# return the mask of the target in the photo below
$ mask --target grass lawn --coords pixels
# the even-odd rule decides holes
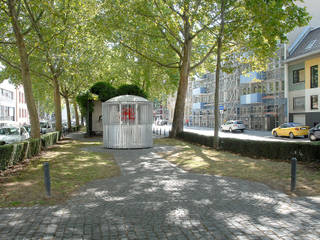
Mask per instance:
[[[86,183],[96,179],[109,178],[115,176],[120,175],[120,170],[113,160],[112,156],[106,153],[87,152],[80,149],[92,145],[100,145],[100,142],[82,142],[70,140],[63,140],[58,144],[49,149],[40,156],[34,159],[28,164],[23,167],[20,166],[21,170],[0,177],[0,207],[26,206],[30,206],[38,204],[44,205],[48,205],[60,203],[68,199],[73,192]],[[51,187],[51,193],[52,197],[48,199],[45,194],[43,175],[43,162],[48,161],[50,165]]]
[[[215,150],[207,147],[195,145],[174,139],[163,138],[161,139],[156,139],[154,144],[169,145],[176,146],[176,150],[161,153],[161,156],[167,160],[188,171],[199,173],[233,177],[264,183],[272,188],[279,190],[291,195],[305,196],[320,195],[320,170],[312,168],[302,164],[298,164],[297,169],[297,184],[295,194],[290,193],[291,174],[290,170],[291,166],[289,162],[284,162],[265,159],[254,159],[249,157],[245,157],[235,154],[227,152]]]

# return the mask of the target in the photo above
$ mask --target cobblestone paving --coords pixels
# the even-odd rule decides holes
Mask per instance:
[[[291,199],[286,195],[273,190],[262,184],[230,178],[188,173],[176,167],[158,156],[157,152],[169,151],[171,147],[157,146],[151,149],[137,150],[107,150],[100,146],[85,149],[89,151],[105,151],[113,153],[117,162],[121,168],[122,176],[114,178],[95,181],[88,184],[84,187],[71,199],[63,205],[48,207],[14,208],[0,208],[0,239],[179,239],[311,239],[320,239],[320,197]]]

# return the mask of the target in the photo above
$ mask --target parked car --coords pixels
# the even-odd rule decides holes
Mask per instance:
[[[27,130],[27,131],[30,135],[31,133],[31,125],[26,124],[22,126]]]
[[[161,125],[159,126],[166,125],[168,124],[168,120],[167,120],[160,119],[156,121],[156,125]]]
[[[68,131],[68,123],[66,122],[62,122],[62,130],[64,133]]]
[[[309,138],[311,141],[315,141],[319,139],[320,139],[320,123],[318,124],[314,127],[309,130],[309,135],[308,133]]]
[[[55,131],[54,130],[54,127],[52,123],[47,121],[40,121],[40,133],[45,134],[51,132]]]
[[[244,131],[246,127],[245,126],[242,121],[238,120],[230,120],[221,125],[221,130],[224,131],[230,131],[228,132],[238,131],[238,130],[242,132]]]
[[[168,123],[168,121],[166,120],[160,120],[161,121],[157,124],[159,125],[167,125]]]
[[[10,126],[7,126],[0,128],[0,142],[7,144],[12,144],[10,143],[19,142],[28,139],[30,136],[26,129],[23,127]]]
[[[298,136],[303,136],[307,138],[308,136],[309,129],[310,127],[299,123],[289,122],[288,123],[284,123],[279,126],[280,127],[275,128],[272,130],[272,134],[274,137],[283,136],[289,137],[292,139]]]

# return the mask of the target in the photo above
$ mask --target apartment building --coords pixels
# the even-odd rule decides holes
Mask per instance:
[[[8,80],[6,80],[0,84],[0,125],[1,125],[7,122],[15,122],[16,120],[16,91],[15,87],[11,84],[10,84]]]
[[[285,83],[284,66],[283,62],[285,55],[285,49],[284,44],[280,45],[275,57],[269,63],[265,72],[253,72],[245,73],[240,75],[240,115],[239,119],[243,120],[249,129],[264,130],[270,130],[275,127],[284,122],[287,114],[286,100],[284,92],[285,88]]]
[[[196,77],[191,81],[189,81],[188,99],[186,103],[186,109],[189,109],[189,112],[185,112],[185,121],[188,125],[192,126],[209,127],[213,127],[214,119],[214,93],[215,75],[211,73],[207,73],[200,77]]]
[[[10,83],[9,80],[4,80],[0,85],[0,125],[9,123],[18,124],[22,124],[29,123],[29,116],[26,103],[24,94],[24,90],[22,86],[17,87]]]
[[[286,65],[288,74],[288,98],[289,120],[292,121],[312,126],[316,123],[320,122],[320,110],[319,105],[320,95],[319,76],[320,54],[320,27],[316,28],[307,28],[297,39],[289,50],[289,55],[286,61]]]
[[[231,73],[220,72],[219,110],[221,109],[219,117],[220,122],[224,122],[231,119],[239,119],[244,121],[248,128],[262,130],[269,130],[275,127],[279,122],[283,122],[286,115],[286,102],[284,98],[284,66],[282,62],[284,56],[283,47],[278,50],[278,57],[271,61],[266,72],[253,72],[243,73],[247,67],[234,61],[233,66],[235,70]],[[192,79],[189,86],[192,90],[192,105],[192,110],[189,118],[192,126],[209,127],[214,127],[214,103],[215,73],[207,73],[199,78]]]

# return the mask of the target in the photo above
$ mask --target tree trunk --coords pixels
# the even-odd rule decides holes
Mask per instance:
[[[186,95],[187,93],[188,83],[188,79],[190,71],[190,62],[192,45],[192,41],[189,37],[188,24],[186,24],[185,39],[184,49],[184,53],[182,61],[182,65],[180,69],[180,79],[179,84],[176,101],[173,120],[171,134],[170,132],[170,137],[176,137],[179,133],[183,132],[184,111]]]
[[[217,42],[217,59],[215,77],[215,94],[214,103],[215,101],[214,108],[214,115],[215,119],[214,130],[214,148],[217,149],[219,148],[219,115],[219,83],[220,79],[221,61],[222,49],[222,45],[224,30],[224,23],[225,5],[224,0],[221,0],[221,23],[218,37]]]
[[[40,138],[40,127],[37,109],[33,95],[32,88],[32,84],[30,76],[29,61],[25,44],[23,36],[18,22],[18,18],[17,13],[15,7],[15,0],[8,0],[7,3],[12,24],[14,33],[15,34],[16,42],[19,52],[21,69],[22,79],[25,95],[26,102],[29,114],[31,126],[31,138]]]
[[[76,126],[79,126],[80,125],[79,118],[78,106],[77,105],[76,100],[73,100],[73,105],[75,113]]]
[[[72,129],[71,122],[71,118],[70,105],[68,97],[64,97],[67,111],[67,119],[68,129],[70,133]]]
[[[56,131],[62,132],[62,124],[61,107],[61,101],[60,90],[59,83],[57,78],[53,78],[54,91],[54,95],[55,111]]]

